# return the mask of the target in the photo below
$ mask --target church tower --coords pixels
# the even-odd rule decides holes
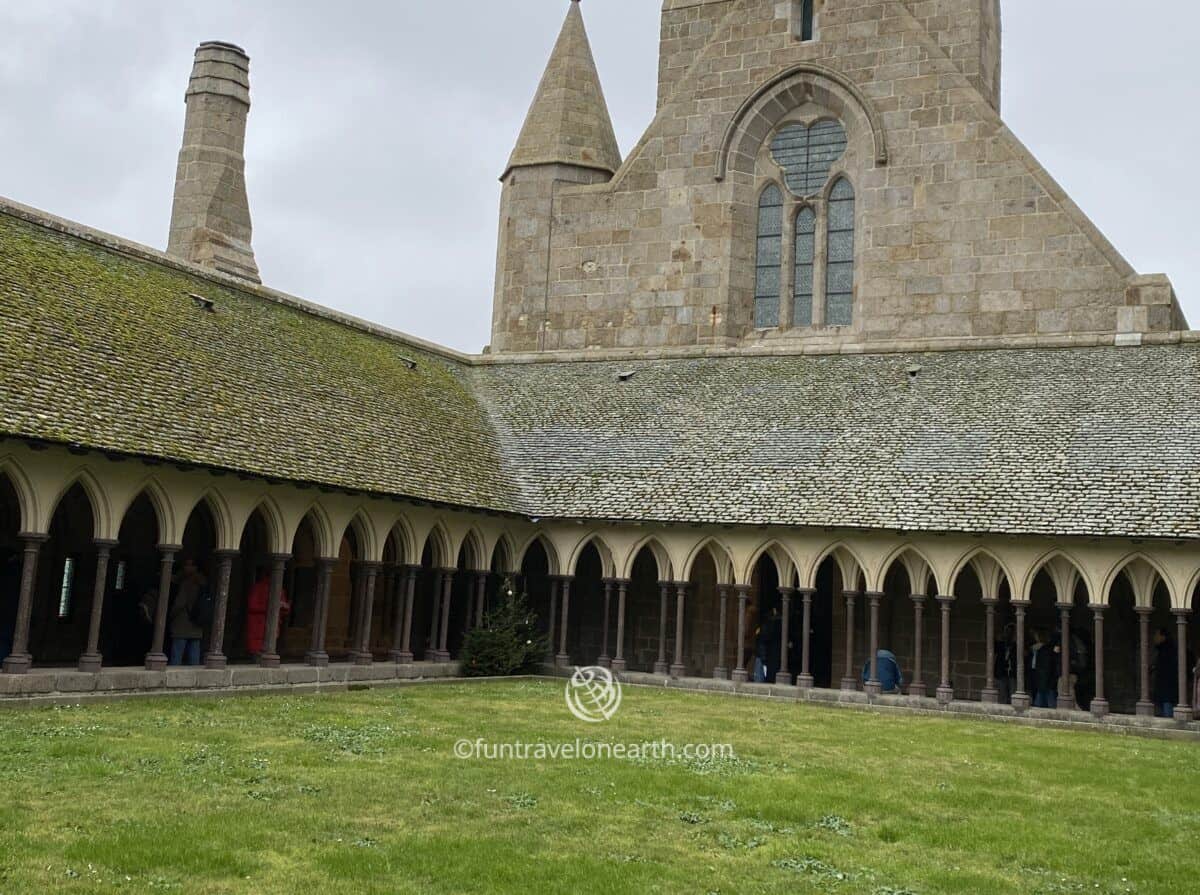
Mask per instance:
[[[551,290],[556,206],[561,188],[609,182],[620,166],[621,158],[578,0],[571,0],[567,16],[501,181],[503,185],[493,326],[493,351],[543,351],[555,328],[554,296]]]

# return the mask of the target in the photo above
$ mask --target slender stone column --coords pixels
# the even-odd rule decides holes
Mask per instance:
[[[423,655],[423,661],[429,662],[436,661],[438,647],[441,598],[444,569],[434,569],[429,571],[432,577],[432,596],[430,608],[430,630],[428,636],[428,646]]]
[[[745,682],[748,678],[745,656],[745,631],[746,611],[750,588],[744,585],[737,585],[736,590],[738,598],[737,652],[737,662],[732,674],[733,682]]]
[[[271,558],[272,563],[264,645],[264,650],[259,659],[259,664],[264,667],[278,667],[281,661],[277,651],[280,617],[280,610],[282,599],[285,567],[290,558],[290,554],[274,554]]]
[[[1151,699],[1150,664],[1150,623],[1154,608],[1138,606],[1135,610],[1139,619],[1139,658],[1140,698],[1136,706],[1136,715],[1144,717],[1153,717],[1155,713],[1155,707]]]
[[[411,630],[417,578],[420,570],[420,566],[410,565],[404,568],[403,581],[403,605],[398,622],[390,658],[398,664],[412,664],[414,658],[411,649]]]
[[[913,678],[909,687],[909,694],[924,697],[928,696],[923,671],[924,631],[924,610],[928,597],[921,594],[914,594],[910,596],[914,606],[915,651]]]
[[[32,665],[32,657],[28,648],[28,643],[32,613],[32,604],[36,581],[37,565],[41,547],[49,538],[48,534],[25,533],[20,536],[23,554],[21,579],[12,651],[2,664],[4,673],[19,674],[26,673]]]
[[[609,632],[611,612],[611,600],[614,583],[613,579],[605,578],[603,582],[604,590],[604,614],[602,626],[602,651],[597,663],[602,667],[611,668],[612,660],[609,654]]]
[[[145,666],[147,670],[160,671],[167,667],[168,659],[164,651],[166,628],[175,557],[182,548],[174,545],[161,545],[159,549],[161,554],[159,588],[151,650],[145,658]]]
[[[815,681],[811,671],[811,638],[812,616],[812,604],[816,591],[810,588],[803,588],[799,590],[803,603],[803,627],[802,631],[801,672],[797,683],[801,689],[813,689]]]
[[[1012,604],[1015,612],[1016,620],[1016,665],[1017,675],[1016,690],[1012,696],[1012,706],[1019,712],[1023,712],[1029,709],[1031,702],[1026,683],[1025,643],[1026,639],[1026,612],[1028,603],[1014,600]]]
[[[685,604],[688,582],[676,582],[676,620],[674,650],[674,660],[670,668],[670,674],[674,677],[682,677],[687,670],[683,660]]]
[[[668,675],[669,669],[666,659],[666,637],[669,596],[671,584],[663,580],[660,584],[660,617],[658,658],[654,666],[654,675]]]
[[[547,641],[548,639],[546,661],[552,665],[556,660],[555,642],[557,631],[557,615],[560,579],[556,576],[551,576],[549,580],[550,588],[550,596],[549,617],[547,629]]]
[[[726,584],[720,584],[718,588],[719,592],[719,620],[717,665],[714,670],[713,677],[718,680],[727,680],[729,676],[729,670],[726,666],[726,646],[728,601],[730,586]]]
[[[941,668],[940,683],[936,694],[938,702],[945,705],[953,701],[954,693],[951,677],[951,610],[954,603],[954,597],[938,595],[937,599],[941,607]]]
[[[1092,712],[1097,718],[1101,718],[1109,713],[1110,706],[1105,694],[1104,651],[1104,613],[1107,607],[1105,604],[1091,604],[1094,617],[1095,688],[1095,696],[1090,707]]]
[[[627,579],[617,580],[618,598],[618,611],[615,656],[612,662],[612,671],[621,672],[626,670],[627,664],[624,654],[626,607],[628,587],[630,583]]]
[[[364,564],[365,578],[363,588],[363,593],[359,639],[353,659],[355,665],[366,666],[373,664],[374,659],[371,641],[374,602],[377,580],[380,570],[380,563],[371,562]]]
[[[488,578],[490,573],[482,571],[477,573],[476,584],[476,595],[477,593],[475,624],[476,628],[482,628],[484,624],[484,620],[486,613],[487,591]]]
[[[326,667],[329,663],[329,657],[326,648],[327,627],[331,590],[332,574],[337,558],[318,558],[316,562],[317,574],[317,597],[310,648],[305,658],[307,664],[317,667]]]
[[[781,599],[781,653],[779,670],[776,675],[775,683],[782,686],[790,686],[793,682],[793,678],[790,672],[790,651],[789,647],[790,635],[790,621],[791,599],[796,590],[789,587],[780,587],[779,591]]]
[[[449,663],[451,658],[448,646],[448,633],[454,578],[457,570],[452,568],[443,569],[442,586],[440,642],[435,657],[436,662],[444,664]]]
[[[102,664],[102,657],[99,651],[99,638],[104,604],[107,590],[108,568],[111,551],[119,542],[111,540],[99,540],[95,541],[97,550],[94,591],[90,617],[88,638],[86,650],[78,659],[78,670],[82,672],[100,672]]]
[[[555,660],[556,667],[563,668],[570,667],[571,661],[567,648],[569,625],[570,593],[573,577],[563,577],[561,584],[561,608],[559,650]]]
[[[224,644],[228,611],[230,585],[233,561],[240,553],[235,550],[219,550],[215,555],[218,560],[217,582],[214,597],[214,613],[208,652],[205,657],[205,667],[218,670],[226,667],[227,661],[223,648]]]
[[[880,610],[881,600],[884,594],[877,592],[867,592],[869,611],[869,669],[868,680],[864,688],[867,693],[873,696],[881,694],[881,682],[879,678],[878,665]]]
[[[1173,713],[1175,721],[1186,724],[1193,720],[1193,708],[1191,704],[1191,693],[1188,684],[1189,672],[1188,661],[1188,620],[1191,614],[1191,609],[1175,609],[1171,611],[1177,620],[1177,652],[1179,699]]]
[[[1073,607],[1073,603],[1061,602],[1057,604],[1060,615],[1060,674],[1056,704],[1057,708],[1061,710],[1071,710],[1074,702],[1070,682],[1070,617]]]
[[[998,599],[994,598],[984,598],[982,602],[985,606],[986,618],[986,682],[980,698],[983,703],[995,704],[999,702],[999,693],[995,676],[995,649],[996,615]]]
[[[847,590],[842,592],[846,605],[845,665],[844,672],[840,687],[844,691],[852,691],[857,689],[857,679],[854,666],[854,616],[857,593],[851,590]]]

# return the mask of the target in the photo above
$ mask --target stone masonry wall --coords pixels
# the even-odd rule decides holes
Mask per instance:
[[[668,2],[663,24],[663,108],[611,182],[577,186],[559,182],[551,199],[547,180],[506,186],[493,350],[503,352],[596,348],[650,348],[704,344],[740,345],[769,336],[831,346],[917,339],[1104,332],[1159,332],[1180,328],[1183,316],[1164,277],[1139,278],[1001,122],[988,81],[998,69],[998,29],[990,0],[981,8],[964,0],[922,0],[908,4],[870,0],[826,0],[821,9],[818,41],[799,43],[790,32],[790,3],[750,0],[691,4]],[[732,155],[724,180],[717,180],[725,132],[741,107],[762,85],[801,65],[800,88],[841,97],[856,119],[878,121],[880,160],[868,159],[852,177],[857,196],[854,312],[852,325],[767,332],[752,330],[754,226],[759,180]],[[770,137],[769,121],[782,121],[792,109],[763,100],[752,123]]]

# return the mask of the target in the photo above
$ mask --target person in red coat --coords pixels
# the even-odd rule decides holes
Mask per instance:
[[[247,613],[245,625],[246,651],[255,658],[264,652],[270,594],[271,575],[268,570],[263,570],[249,592],[247,598]],[[281,594],[279,613],[279,625],[276,632],[281,631],[285,619],[290,612],[291,607],[285,589]]]

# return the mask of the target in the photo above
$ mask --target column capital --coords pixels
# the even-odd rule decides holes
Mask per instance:
[[[878,604],[885,596],[885,593],[878,591],[865,591],[863,595],[869,600],[867,601]]]
[[[27,544],[40,544],[44,543],[50,539],[49,533],[23,532],[18,535],[18,539]]]
[[[285,564],[292,559],[292,553],[274,553],[269,555],[272,562]]]
[[[1074,602],[1056,602],[1055,607],[1060,613],[1072,611],[1075,607]]]
[[[781,595],[785,595],[790,596],[796,593],[796,589],[789,586],[781,586],[777,589]]]
[[[93,542],[98,549],[102,549],[111,550],[119,546],[120,542],[118,540],[110,539],[95,539]]]
[[[620,587],[624,587],[626,588],[632,584],[632,580],[628,578],[613,578],[613,583]]]
[[[1191,608],[1172,608],[1170,613],[1180,620],[1186,619],[1187,617],[1191,616],[1192,612]]]
[[[234,549],[220,549],[213,551],[213,556],[219,559],[232,559],[238,557],[242,551]]]
[[[440,567],[435,570],[444,575],[455,575],[460,571],[455,567]],[[549,576],[553,580],[559,576]]]
[[[1141,616],[1150,617],[1154,612],[1154,606],[1135,606],[1135,613]]]
[[[734,586],[739,598],[747,598],[752,588],[749,584],[738,584]]]
[[[936,601],[944,606],[952,604],[956,602],[956,596],[940,594],[935,597]]]
[[[1107,603],[1091,603],[1088,607],[1094,614],[1102,614],[1109,608]]]
[[[813,598],[817,593],[816,588],[808,587],[798,587],[795,592],[804,597]]]
[[[165,556],[172,556],[181,552],[183,549],[182,545],[170,544],[159,544],[156,549]]]
[[[986,607],[994,608],[999,605],[1000,601],[999,597],[983,597],[981,600],[982,604]]]
[[[845,589],[842,592],[842,597],[848,600],[854,599],[860,596],[860,592],[855,590]]]
[[[922,594],[910,594],[910,600],[914,603],[919,605],[923,604],[930,599],[928,595]]]

